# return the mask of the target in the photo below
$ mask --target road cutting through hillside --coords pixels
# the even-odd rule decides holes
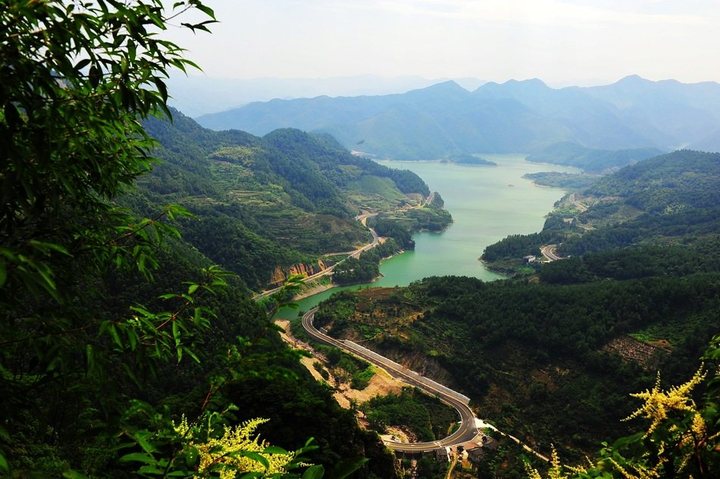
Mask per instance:
[[[480,419],[476,418],[469,406],[470,399],[466,396],[443,385],[421,375],[373,351],[348,340],[336,340],[315,327],[313,323],[315,314],[319,308],[315,307],[304,314],[302,318],[302,325],[309,336],[317,341],[327,344],[354,355],[386,371],[392,376],[398,378],[407,383],[438,399],[447,405],[456,409],[460,417],[459,427],[450,436],[434,441],[406,443],[384,440],[385,445],[398,452],[415,453],[429,452],[437,450],[456,446],[469,442],[476,438],[482,429],[490,429],[508,438],[542,461],[549,462],[549,458],[533,449],[514,436],[499,430],[494,426]]]
[[[460,425],[457,430],[445,438],[428,442],[404,443],[392,441],[384,441],[388,447],[399,452],[428,452],[465,443],[472,440],[478,433],[475,415],[468,405],[470,400],[469,398],[413,371],[397,363],[353,342],[344,340],[337,340],[325,334],[316,328],[313,323],[315,313],[318,308],[314,308],[303,315],[302,322],[303,327],[312,338],[320,342],[331,345],[361,358],[376,366],[384,369],[391,375],[402,380],[407,383],[420,389],[426,393],[437,398],[444,403],[456,409],[460,417]]]
[[[347,254],[348,257],[357,258],[364,252],[377,246],[383,242],[383,238],[379,236],[373,228],[367,226],[367,219],[377,215],[378,213],[365,212],[355,217],[355,219],[368,229],[372,235],[372,242],[369,243],[355,250],[348,252],[329,253],[328,256]],[[336,266],[345,260],[342,260],[312,275],[306,277],[301,280],[304,283],[332,274]],[[405,208],[401,208],[397,211],[405,211],[409,209],[421,208],[426,207],[434,201],[435,194],[434,192],[418,204]],[[252,299],[256,301],[261,300],[278,292],[284,287],[280,286],[278,287],[263,291],[254,295]]]

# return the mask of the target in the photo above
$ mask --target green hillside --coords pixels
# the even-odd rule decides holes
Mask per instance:
[[[412,200],[408,195],[425,196],[429,194],[428,186],[416,175],[408,171],[392,170],[367,159],[353,156],[330,137],[309,135],[297,130],[277,130],[261,138],[240,131],[218,132],[204,129],[180,113],[175,111],[173,123],[150,119],[146,124],[147,131],[161,143],[156,153],[163,160],[150,175],[140,179],[139,186],[144,198],[132,200],[135,205],[177,203],[191,211],[198,218],[182,223],[184,237],[209,258],[236,273],[253,289],[263,288],[298,264],[313,265],[322,253],[348,251],[371,241],[370,233],[353,218],[361,210],[392,210]]]
[[[539,247],[544,244],[559,244],[558,251],[565,256],[576,256],[591,252],[599,252],[634,246],[675,246],[700,244],[720,236],[720,225],[718,213],[720,181],[720,155],[686,150],[682,150],[642,161],[599,179],[590,187],[567,196],[560,201],[556,210],[550,213],[541,232],[536,234],[510,237],[486,248],[483,257],[491,266],[512,264],[519,265],[525,255],[540,255]]]

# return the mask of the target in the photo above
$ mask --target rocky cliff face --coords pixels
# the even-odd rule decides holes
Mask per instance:
[[[299,275],[310,276],[324,270],[327,266],[322,260],[318,260],[316,264],[301,263],[292,265],[284,268],[278,265],[273,272],[270,279],[270,284],[276,286],[286,281],[289,276],[294,275]]]

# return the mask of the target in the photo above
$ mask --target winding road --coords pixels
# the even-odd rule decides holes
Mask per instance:
[[[540,249],[542,254],[546,259],[549,262],[565,259],[557,255],[557,251],[558,244],[550,244],[541,247]]]
[[[377,215],[377,213],[366,213],[356,217],[355,219],[362,223],[369,230],[372,235],[372,242],[365,245],[351,252],[337,253],[331,253],[328,255],[333,255],[348,254],[348,257],[358,258],[362,253],[370,249],[374,248],[381,243],[381,239],[373,228],[367,227],[366,222],[367,218],[373,216]],[[338,264],[342,263],[344,259],[312,275],[306,277],[302,279],[302,282],[312,281],[321,277],[331,275]],[[285,286],[281,286],[258,293],[253,296],[253,300],[258,301],[274,294],[280,291]]]
[[[350,257],[357,258],[364,252],[379,245],[382,241],[374,229],[367,226],[367,218],[377,216],[378,212],[364,212],[354,218],[368,229],[372,235],[372,242],[365,245],[351,252],[345,252],[329,253],[322,256],[330,256],[346,254]],[[337,263],[318,272],[302,279],[302,282],[307,282],[325,276],[331,275],[338,264],[342,263],[343,259]],[[397,211],[405,211],[409,209],[422,208],[429,206],[434,201],[436,193],[432,192],[418,204],[401,208]],[[253,300],[258,301],[279,292],[284,286],[281,285],[275,288],[257,293],[253,296]]]
[[[335,339],[323,333],[314,326],[313,322],[317,307],[305,313],[302,319],[302,325],[310,337],[318,341],[335,347],[358,356],[376,366],[382,368],[395,377],[401,379],[405,382],[422,390],[426,393],[437,398],[444,403],[456,409],[460,417],[460,427],[450,435],[440,440],[429,442],[403,443],[392,441],[385,441],[386,445],[393,450],[401,452],[428,452],[447,447],[454,446],[470,441],[477,435],[476,419],[473,412],[468,405],[470,400],[469,398],[413,371],[395,362],[351,341]]]

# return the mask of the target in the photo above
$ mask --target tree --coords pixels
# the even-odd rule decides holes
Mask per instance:
[[[162,36],[170,25],[201,31],[215,21],[213,11],[200,0],[177,0],[171,5],[163,0],[6,0],[0,9],[0,414],[0,476],[23,477],[235,477],[236,472],[247,472],[253,477],[295,477],[304,452],[314,448],[308,444],[293,453],[265,446],[253,433],[261,418],[237,425],[242,418],[222,388],[240,381],[240,371],[271,381],[271,371],[252,366],[259,356],[273,362],[283,355],[298,360],[288,349],[273,347],[278,338],[265,333],[265,313],[237,291],[219,291],[227,282],[240,284],[180,241],[170,240],[160,249],[162,236],[179,234],[168,222],[187,212],[171,205],[144,219],[118,205],[122,196],[131,194],[135,178],[151,169],[153,143],[140,122],[154,115],[169,115],[165,82],[171,69],[195,68],[179,46]],[[159,273],[171,273],[157,281],[177,287],[178,275],[192,271],[179,292],[167,293],[139,282]],[[322,465],[309,466],[302,477],[322,478]],[[227,311],[210,329],[211,306]],[[243,321],[249,330],[252,338],[242,337]],[[197,22],[181,21],[194,11]],[[173,259],[170,267],[159,262],[162,257]],[[141,298],[152,302],[148,307],[137,303]],[[348,474],[363,463],[343,469]]]
[[[138,233],[143,224],[134,231],[126,229],[129,217],[110,202],[151,166],[151,142],[141,125],[140,120],[158,112],[168,112],[165,81],[171,68],[185,70],[196,65],[182,56],[184,50],[160,36],[172,21],[178,21],[181,14],[189,10],[199,10],[207,18],[198,23],[181,25],[192,30],[204,30],[214,21],[213,12],[199,0],[178,1],[168,13],[161,0],[99,0],[67,2],[11,0],[0,11],[0,150],[2,169],[0,173],[0,236],[3,246],[0,250],[0,284],[20,282],[32,290],[42,289],[57,298],[61,295],[53,278],[53,255],[95,255],[100,263],[121,253],[130,253],[122,241]],[[140,249],[131,253],[142,268],[146,259]]]
[[[117,205],[116,198],[130,190],[136,178],[151,169],[153,143],[140,122],[155,114],[169,114],[165,82],[172,67],[183,71],[196,65],[183,56],[183,49],[162,37],[165,30],[192,10],[199,12],[201,21],[180,25],[193,31],[204,30],[215,21],[213,11],[199,0],[179,0],[168,8],[162,0],[9,0],[0,9],[0,246],[0,411],[0,474],[84,477],[78,468],[93,475],[191,476],[197,472],[198,450],[213,441],[224,440],[222,416],[203,406],[203,422],[193,423],[194,439],[174,426],[167,410],[130,397],[129,392],[143,390],[145,378],[189,357],[200,362],[193,345],[197,331],[207,329],[210,313],[197,299],[224,285],[224,274],[215,267],[206,268],[198,281],[187,282],[182,292],[162,295],[170,310],[158,313],[139,305],[118,314],[93,308],[103,306],[103,276],[109,272],[129,276],[139,272],[149,277],[157,264],[156,245],[164,234],[178,235],[175,229],[162,222],[184,212],[176,207],[166,207],[153,218],[140,219]],[[246,470],[263,470],[263,447],[251,437],[252,427],[242,437],[257,446],[246,460],[234,460]],[[234,464],[213,449],[217,457],[202,467],[203,477],[221,474]],[[275,470],[290,470],[295,455],[274,451],[274,458],[286,457]],[[237,447],[226,454],[241,454]]]

